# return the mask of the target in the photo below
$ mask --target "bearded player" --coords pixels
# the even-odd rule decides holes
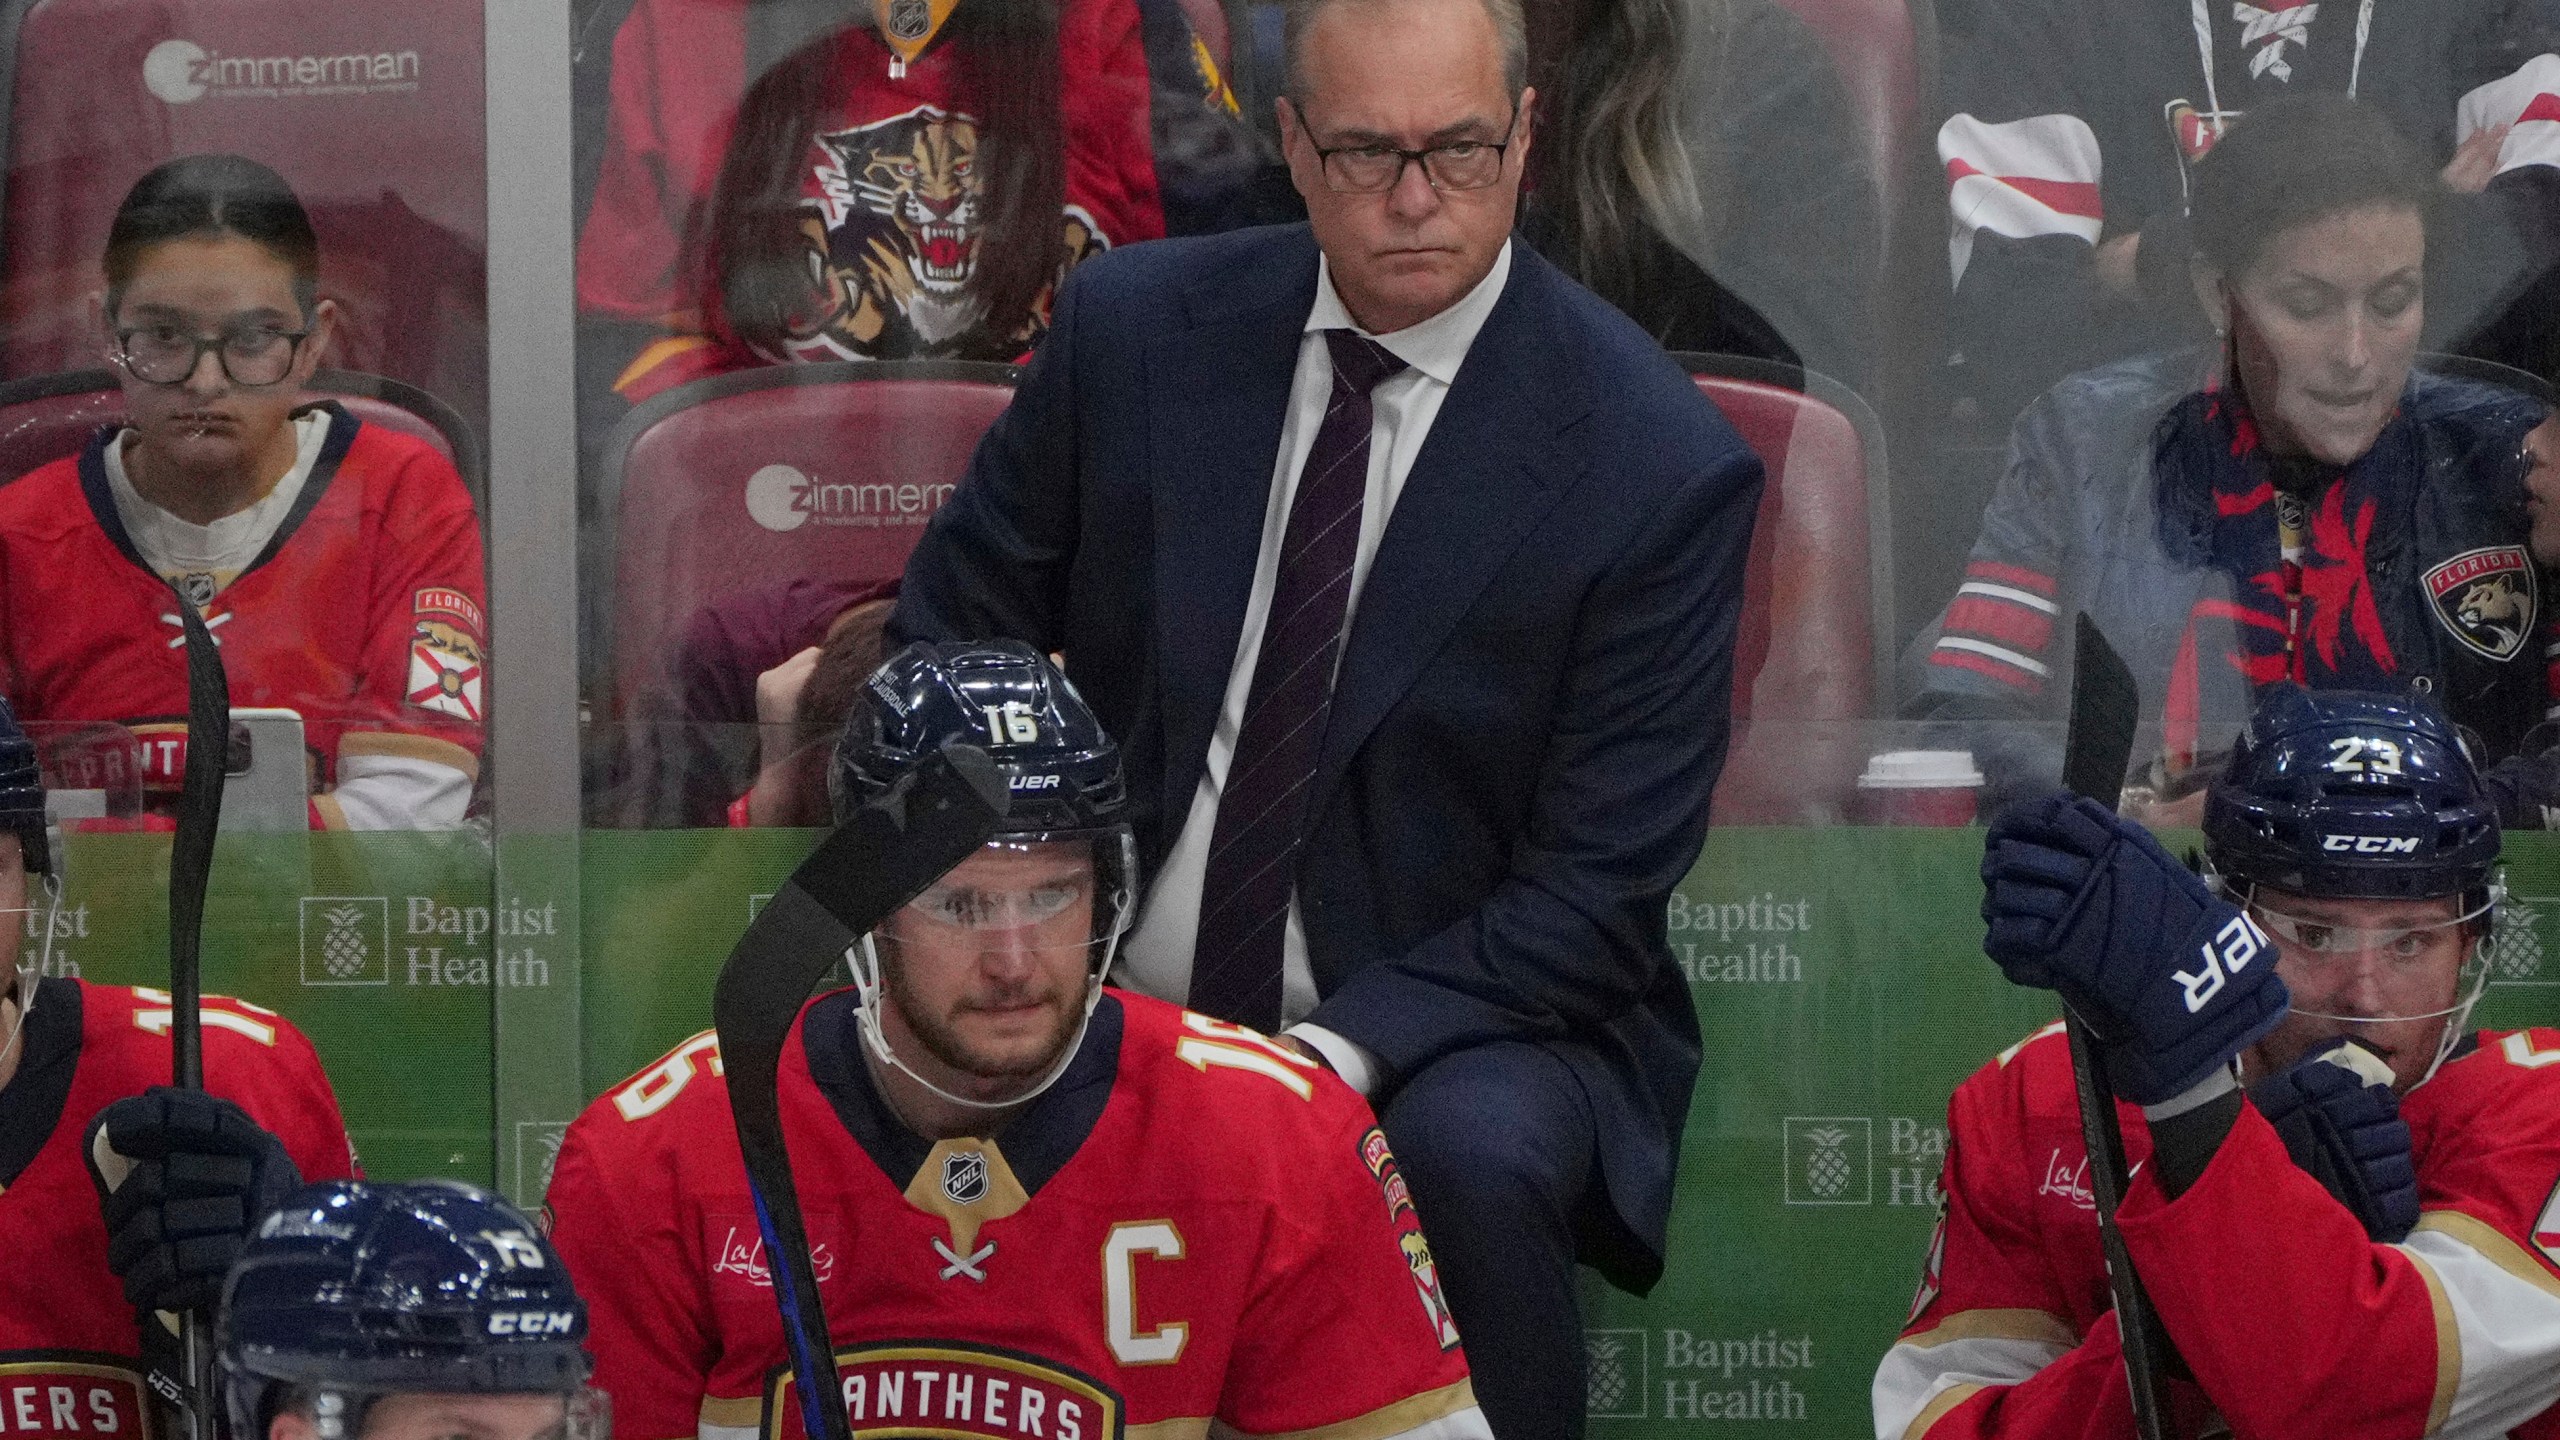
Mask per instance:
[[[2062,795],[2015,807],[1991,827],[1984,866],[1989,952],[2014,982],[2057,990],[2100,1036],[2135,1172],[2118,1215],[2126,1246],[2173,1345],[2166,1396],[2177,1435],[2212,1434],[2215,1416],[2239,1437],[2554,1437],[2560,1424],[2560,1031],[2471,1032],[2465,1024],[2485,982],[2500,840],[2493,811],[2451,727],[2426,699],[2279,688],[2261,705],[2205,805],[2206,875],[2191,874],[2134,824]],[[1956,1091],[1941,1187],[1943,1217],[1910,1322],[1873,1383],[1881,1437],[2133,1436],[2128,1382],[2090,1193],[2067,1043],[2057,1024],[2013,1047]]]
[[[0,999],[0,1235],[7,1236],[8,1261],[0,1266],[0,1391],[36,1399],[13,1404],[6,1429],[12,1440],[79,1435],[87,1440],[140,1440],[160,1427],[146,1414],[146,1369],[176,1373],[174,1334],[160,1314],[209,1310],[248,1225],[306,1176],[345,1178],[354,1164],[335,1099],[310,1043],[278,1014],[233,999],[203,997],[204,1092],[172,1091],[171,1002],[168,993],[45,975],[61,884],[61,850],[48,828],[36,749],[0,701],[0,931],[18,951]]]
[[[263,1221],[229,1276],[220,1312],[219,1353],[230,1440],[610,1440],[606,1397],[584,1385],[593,1363],[582,1347],[587,1317],[565,1268],[530,1219],[503,1200],[458,1181],[389,1186],[340,1182],[299,1191]]]
[[[871,678],[845,727],[832,777],[840,817],[954,738],[981,746],[1007,774],[1014,802],[1004,831],[853,948],[854,984],[808,1004],[782,1053],[781,1108],[853,1433],[1082,1439],[1319,1433],[1424,1440],[1488,1436],[1405,1184],[1363,1101],[1327,1073],[1262,1036],[1101,984],[1137,896],[1117,751],[1060,672],[1028,646],[910,645]],[[549,1192],[554,1238],[593,1310],[592,1346],[624,1440],[800,1436],[775,1300],[712,1034],[702,1033],[593,1105],[568,1131]]]

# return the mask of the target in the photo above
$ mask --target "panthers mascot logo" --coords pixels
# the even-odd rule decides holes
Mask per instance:
[[[2537,620],[2538,590],[2533,562],[2521,546],[2495,546],[2465,552],[2432,568],[2423,579],[2438,619],[2464,646],[2494,661],[2505,661],[2524,652]]]
[[[801,220],[815,295],[790,344],[793,359],[929,358],[1000,351],[1007,360],[1046,329],[1048,297],[1045,293],[1022,334],[993,338],[981,334],[982,306],[970,287],[984,233],[979,124],[968,115],[925,104],[888,120],[818,135],[817,196]],[[1090,216],[1076,206],[1065,207],[1060,274],[1110,244]]]

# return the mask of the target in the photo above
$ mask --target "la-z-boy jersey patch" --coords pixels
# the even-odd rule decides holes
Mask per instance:
[[[1437,1279],[1436,1265],[1412,1204],[1408,1184],[1398,1168],[1382,1130],[1373,1126],[1361,1137],[1358,1148],[1362,1160],[1380,1186],[1399,1245],[1413,1279],[1421,1303],[1441,1350],[1455,1349],[1461,1341],[1448,1304]]]
[[[484,670],[486,657],[482,611],[469,597],[449,587],[424,587],[414,592],[410,666],[404,693],[409,704],[477,724],[482,719]]]
[[[929,1436],[965,1440],[1018,1440],[1024,1436],[1045,1436],[1057,1440],[1116,1440],[1123,1432],[1122,1402],[1116,1392],[1064,1365],[1022,1352],[945,1340],[888,1342],[840,1350],[836,1356],[843,1402],[855,1438]],[[788,1365],[779,1367],[767,1384],[760,1428],[761,1440],[808,1440],[795,1379]]]
[[[2523,546],[2507,545],[2473,549],[2447,559],[2424,574],[2424,585],[2436,618],[2461,644],[2494,661],[2505,661],[2521,653],[2533,631],[2538,612],[2537,569]]]

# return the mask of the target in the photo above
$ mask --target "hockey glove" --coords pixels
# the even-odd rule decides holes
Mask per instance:
[[[2343,1040],[2248,1088],[2249,1100],[2280,1135],[2295,1163],[2318,1181],[2361,1221],[2372,1241],[2388,1244],[2403,1240],[2420,1216],[2410,1130],[2400,1116],[2387,1065]]]
[[[1990,826],[1983,865],[1985,950],[2014,984],[2056,990],[2097,1036],[2117,1094],[2137,1104],[2158,1104],[2184,1092],[2278,1024],[2288,1007],[2287,990],[2276,974],[2276,947],[2254,923],[2159,846],[2146,830],[2088,800],[2057,793],[2010,806]]]
[[[205,1092],[158,1087],[108,1105],[90,1126],[84,1153],[97,1186],[109,1239],[108,1264],[121,1280],[127,1299],[143,1312],[210,1310],[252,1226],[300,1185],[298,1170],[278,1139],[233,1103]]]

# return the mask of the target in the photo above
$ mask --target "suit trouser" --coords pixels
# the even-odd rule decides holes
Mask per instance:
[[[1561,1059],[1533,1044],[1502,1042],[1454,1053],[1425,1067],[1390,1098],[1381,1121],[1410,1187],[1471,1367],[1475,1394],[1496,1440],[1571,1440],[1585,1433],[1586,1354],[1577,1294],[1574,1220],[1598,1180],[1594,1115],[1580,1083]]]

